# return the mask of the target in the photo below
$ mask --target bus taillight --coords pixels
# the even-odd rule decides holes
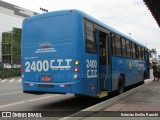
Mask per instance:
[[[33,84],[29,83],[25,83],[26,86],[33,86]]]
[[[74,63],[75,65],[79,65],[79,61],[77,59]]]
[[[78,68],[74,68],[74,71],[77,72],[78,72]]]

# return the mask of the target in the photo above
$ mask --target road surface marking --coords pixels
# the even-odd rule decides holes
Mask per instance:
[[[58,96],[56,95],[52,96],[48,96],[40,98],[32,99],[27,101],[31,102],[44,99],[54,97]]]
[[[31,102],[40,100],[49,98],[58,96],[60,95],[55,95],[53,96],[47,96],[39,98],[28,100],[18,102],[14,103],[12,103],[0,106],[0,109],[3,108],[9,107],[17,105],[26,103],[27,102]]]
[[[12,82],[16,79],[12,79],[8,82]]]
[[[6,95],[18,93],[21,93],[23,91],[18,91],[16,92],[7,93],[1,94],[0,93],[0,97],[2,95]]]
[[[8,104],[0,106],[0,108],[3,108],[12,106],[25,103],[25,101],[20,101],[22,102],[19,102]]]
[[[21,82],[22,80],[23,79],[19,79],[18,82]]]
[[[8,79],[5,79],[0,82],[4,82]]]

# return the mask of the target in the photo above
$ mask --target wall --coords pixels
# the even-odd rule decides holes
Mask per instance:
[[[18,28],[22,28],[22,24],[23,18],[19,18],[7,15],[0,13],[0,19],[1,17],[0,22],[0,63],[2,60],[2,50],[1,49],[2,45],[1,47],[2,37],[2,32],[5,32],[12,31],[13,26],[14,27]]]
[[[24,19],[24,18],[35,15],[36,13],[32,11],[19,7],[18,6],[7,3],[0,0],[0,62],[2,62],[2,51],[1,49],[2,45],[1,47],[2,37],[2,32],[5,32],[12,31],[12,29],[13,27],[18,28],[22,28],[22,22]]]

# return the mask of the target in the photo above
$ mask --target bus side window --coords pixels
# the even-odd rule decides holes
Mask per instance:
[[[106,65],[106,34],[102,33],[100,35],[100,64],[102,65]]]
[[[105,65],[106,63],[106,48],[104,47],[100,47],[100,63],[101,65]]]
[[[146,49],[144,49],[144,60],[147,60],[147,54],[148,50]]]
[[[141,57],[141,47],[140,46],[138,47],[139,51],[139,59],[143,59]]]
[[[139,45],[136,45],[136,57],[137,59],[141,59],[141,55],[139,54],[141,54],[140,47]]]
[[[137,44],[136,47],[136,58],[139,59],[139,49]]]
[[[141,47],[141,59],[144,60],[144,49],[145,48]]]
[[[122,38],[121,40],[122,42],[122,53],[123,57],[126,57],[126,40]]]
[[[115,35],[113,34],[111,35],[112,39],[112,54],[115,55],[116,53],[115,40]]]
[[[135,58],[136,58],[135,45],[135,43],[132,43],[132,57]]]
[[[117,35],[116,34],[115,40],[116,50],[116,54],[117,56],[121,56],[121,52],[122,54],[121,49],[121,40],[119,36]]]
[[[88,21],[86,21],[85,29],[86,33],[86,51],[89,53],[96,53],[96,42],[94,36],[94,28],[92,23]]]
[[[131,56],[131,42],[127,40],[126,41],[126,45],[127,57],[130,58]]]

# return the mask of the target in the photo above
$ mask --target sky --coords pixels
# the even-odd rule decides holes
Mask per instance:
[[[149,49],[156,48],[158,54],[160,55],[160,46],[159,48],[160,42],[160,28],[153,17],[151,13],[148,9],[146,5],[144,4],[143,0],[1,0],[21,7],[40,13],[42,13],[42,11],[40,11],[40,7],[41,7],[50,11],[64,10],[67,9],[77,9],[83,11],[88,14],[102,22],[129,36],[130,36],[129,33],[131,33],[131,37],[147,46]]]

